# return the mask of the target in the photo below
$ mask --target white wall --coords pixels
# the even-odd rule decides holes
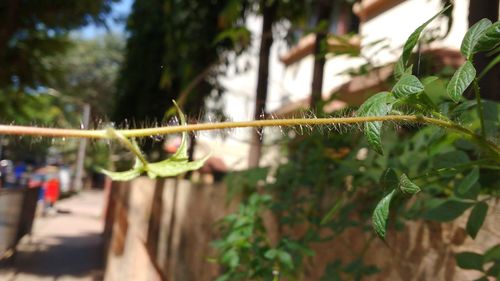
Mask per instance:
[[[410,34],[420,25],[441,9],[441,0],[408,0],[362,24],[360,30],[363,46],[376,40],[387,38],[389,48],[373,58],[369,50],[363,49],[364,54],[368,56],[377,64],[382,65],[396,60],[400,55],[400,49]],[[234,121],[249,120],[253,118],[258,65],[258,54],[262,21],[260,17],[249,17],[248,26],[253,35],[251,47],[246,55],[239,57],[237,61],[238,65],[250,64],[249,70],[243,73],[229,73],[219,80],[228,91],[224,97],[225,111],[229,118]],[[279,61],[279,55],[287,51],[283,42],[276,39],[271,50],[267,111],[274,111],[288,102],[297,101],[309,97],[312,78],[313,56],[309,56],[296,63],[286,67]],[[212,134],[201,134],[198,141],[201,145],[198,154],[204,154],[208,151],[212,151],[214,156],[223,158],[230,168],[240,169],[246,167],[249,147],[247,142],[250,138],[250,129],[241,129],[227,133],[225,140]],[[323,92],[326,93],[330,90],[341,85],[349,80],[348,76],[338,74],[350,68],[359,65],[362,60],[343,57],[335,57],[328,60],[325,66]],[[432,43],[436,46],[459,49],[461,40],[467,29],[468,0],[456,0],[453,13],[454,21],[451,31],[447,38],[440,42]],[[429,28],[447,24],[441,21],[432,23]]]

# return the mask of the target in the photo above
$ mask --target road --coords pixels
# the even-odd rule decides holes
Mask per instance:
[[[0,269],[0,281],[90,281],[102,280],[102,264],[103,258],[101,234],[103,229],[103,221],[102,216],[104,200],[104,192],[96,191],[86,191],[72,197],[59,201],[56,206],[58,212],[42,217],[36,217],[31,237],[24,237],[18,247],[17,255],[13,261],[12,265],[3,265]]]

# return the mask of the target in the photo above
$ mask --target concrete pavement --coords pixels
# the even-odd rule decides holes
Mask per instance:
[[[104,200],[104,193],[100,191],[85,191],[73,197],[59,201],[56,205],[59,212],[35,219],[32,236],[24,238],[18,246],[17,255],[13,261],[12,265],[1,265],[0,270],[0,281],[69,281],[78,280],[93,281],[102,279],[102,262],[103,258],[101,234],[103,229],[103,221],[102,216]]]

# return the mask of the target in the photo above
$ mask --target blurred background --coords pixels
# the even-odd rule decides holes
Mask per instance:
[[[463,169],[439,179],[422,176],[429,169],[435,170],[476,160],[470,143],[434,128],[404,126],[385,132],[383,157],[370,151],[357,128],[327,126],[316,128],[299,126],[291,128],[241,129],[190,134],[189,158],[196,159],[212,154],[202,169],[176,179],[151,180],[143,177],[127,183],[111,183],[98,169],[124,170],[132,165],[133,155],[109,141],[0,136],[0,280],[426,280],[471,280],[484,275],[456,264],[454,254],[465,250],[485,251],[500,243],[498,192],[497,170],[482,167],[477,196],[486,196],[491,213],[475,241],[464,230],[470,205],[449,218],[431,217],[426,212],[453,194],[452,190],[470,171]],[[423,79],[430,102],[439,106],[452,104],[445,94],[446,83],[465,60],[459,49],[466,30],[482,18],[499,21],[499,0],[171,0],[81,0],[77,1],[1,0],[0,5],[0,123],[7,124],[86,129],[155,127],[179,124],[172,100],[176,100],[188,118],[188,123],[197,123],[295,117],[351,116],[357,107],[373,94],[393,88],[393,69],[408,35],[448,4],[454,4],[426,28],[414,56],[414,74]],[[395,242],[389,247],[374,237],[368,220],[381,194],[373,190],[386,167],[397,167],[427,187],[424,197],[435,202],[415,200],[396,217],[389,239]],[[496,64],[480,81],[491,139],[498,140],[499,68]],[[138,140],[150,160],[157,161],[176,151],[181,137],[161,135]],[[492,61],[495,55],[481,54],[474,59],[478,74]],[[462,121],[477,129],[479,125],[476,115],[460,115]]]

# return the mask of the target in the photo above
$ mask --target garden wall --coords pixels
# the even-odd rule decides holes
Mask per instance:
[[[107,262],[105,280],[135,280],[206,281],[215,279],[220,269],[218,265],[210,261],[215,252],[209,243],[217,238],[214,223],[236,207],[226,205],[225,198],[225,186],[221,184],[194,185],[187,181],[177,181],[172,179],[155,181],[145,178],[139,178],[129,183],[113,183],[109,195],[105,234],[107,245]],[[367,250],[365,263],[376,264],[382,271],[366,280],[473,280],[479,276],[473,271],[462,270],[455,265],[454,253],[465,251],[482,251],[500,242],[500,204],[496,201],[490,203],[489,215],[475,241],[468,237],[464,230],[468,212],[453,223],[440,224],[432,222],[408,222],[404,231],[390,231],[387,238],[389,246],[376,239]],[[367,239],[360,230],[353,229],[345,232],[341,237],[326,244],[314,245],[317,254],[307,263],[305,280],[319,280],[327,264],[336,258],[351,259],[364,247],[362,241]]]

